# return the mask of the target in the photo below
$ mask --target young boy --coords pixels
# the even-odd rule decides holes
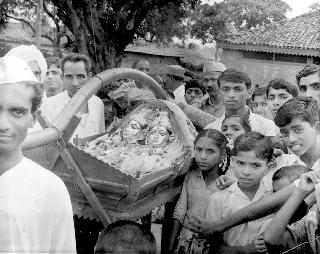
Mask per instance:
[[[272,120],[273,120],[279,108],[287,101],[292,98],[297,96],[298,94],[298,89],[297,87],[282,79],[275,79],[270,81],[267,87],[266,93],[268,101],[268,108],[272,115]]]
[[[320,177],[319,171],[313,171],[303,174],[300,179],[299,185],[295,188],[287,202],[284,205],[274,217],[266,229],[264,236],[264,240],[268,249],[269,253],[281,253],[287,250],[294,249],[298,253],[319,253],[320,249],[320,242],[318,233],[319,227],[319,204],[318,202],[317,219],[307,218],[309,219],[304,219],[292,225],[288,226],[290,220],[300,205],[308,195],[314,191],[316,183],[319,185]],[[319,195],[319,188],[316,186],[316,195]]]
[[[185,99],[187,103],[188,104],[200,109],[202,109],[203,106],[206,100],[207,98],[208,100],[208,95],[206,94],[206,90],[204,86],[202,81],[197,79],[193,79],[191,80],[186,82],[185,89]],[[203,96],[207,95],[206,96],[206,97]]]
[[[272,194],[272,192],[266,188],[261,180],[268,169],[269,163],[272,160],[273,150],[271,139],[257,132],[251,132],[240,135],[235,141],[233,163],[237,181],[229,187],[219,192],[213,194],[210,198],[207,214],[207,220],[211,222],[217,222],[223,219],[253,202]],[[239,251],[246,251],[250,250],[254,247],[256,250],[265,248],[260,245],[258,236],[263,230],[263,226],[266,222],[266,218],[250,222],[240,225],[224,232],[224,240],[227,245],[232,246]],[[232,251],[229,247],[228,253]]]
[[[220,89],[220,93],[222,101],[225,107],[225,114],[218,118],[213,122],[207,125],[205,128],[209,128],[216,129],[221,131],[222,122],[226,116],[238,115],[247,116],[249,119],[250,125],[253,131],[259,132],[267,136],[276,136],[278,133],[278,129],[274,122],[250,111],[250,110],[246,105],[246,101],[250,98],[251,92],[251,81],[247,74],[234,69],[228,69],[219,76],[218,80],[218,84]]]
[[[150,231],[146,231],[141,225],[135,222],[122,220],[116,222],[109,225],[105,230],[101,232],[95,248],[95,254],[103,253],[122,254],[124,253],[137,254],[143,253],[146,254],[156,254],[156,242],[154,237]]]
[[[51,172],[23,156],[22,151],[22,144],[27,134],[27,130],[33,126],[36,122],[43,94],[40,84],[24,60],[13,57],[1,57],[0,62],[0,186],[0,253],[76,253],[75,236],[72,214],[72,208],[68,191],[61,179]]]
[[[277,158],[277,168],[285,166],[296,165],[304,165],[316,171],[320,171],[320,140],[319,117],[319,110],[316,102],[313,98],[302,97],[297,97],[289,100],[279,109],[275,118],[275,122],[280,128],[285,144],[294,154],[285,154]],[[284,204],[291,194],[295,187],[293,183],[276,193],[272,196],[251,205],[239,211],[219,222],[213,225],[207,225],[205,221],[193,221],[191,228],[206,235],[210,235],[215,232],[220,232],[240,224],[269,214],[273,212]]]
[[[267,106],[267,97],[266,88],[264,87],[260,88],[258,88],[253,92],[251,97],[252,103],[252,109],[253,113],[260,115],[266,118],[270,119],[270,114],[269,110]]]

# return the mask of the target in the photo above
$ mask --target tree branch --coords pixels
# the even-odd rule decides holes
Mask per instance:
[[[11,18],[18,21],[22,22],[29,26],[33,32],[34,33],[35,33],[35,29],[31,24],[31,23],[26,20],[22,18],[15,17],[7,14],[5,14],[6,17]]]
[[[46,13],[54,22],[56,26],[58,33],[60,30],[59,21],[55,16],[55,15],[50,12],[44,0],[43,5],[43,9]]]

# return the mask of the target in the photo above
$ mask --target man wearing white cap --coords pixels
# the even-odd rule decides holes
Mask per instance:
[[[0,253],[76,253],[75,237],[70,197],[64,184],[59,177],[32,161],[23,156],[21,145],[27,134],[27,130],[35,124],[39,112],[39,108],[43,94],[38,81],[24,60],[13,57],[1,57],[0,62],[0,204]]]
[[[178,65],[169,65],[166,67],[166,71],[165,73],[167,77],[165,80],[165,84],[164,86],[165,90],[166,90],[173,93],[175,98],[175,101],[177,104],[181,102],[185,103],[185,97],[184,99],[185,91],[185,81],[184,83],[185,77],[185,68],[182,67]]]
[[[73,53],[65,56],[61,62],[61,67],[65,91],[49,98],[41,105],[41,113],[52,123],[64,107],[82,86],[90,79],[91,75],[90,68],[91,70],[91,64],[90,60],[87,56]],[[96,96],[92,96],[84,106],[80,110],[78,114],[81,120],[72,137],[71,142],[76,135],[80,138],[84,138],[106,132],[105,131],[104,118],[104,106],[102,101]]]

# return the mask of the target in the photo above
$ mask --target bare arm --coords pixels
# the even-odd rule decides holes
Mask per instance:
[[[266,242],[271,245],[279,245],[282,241],[282,236],[291,218],[299,206],[306,196],[303,192],[296,188],[288,200],[285,204],[277,213],[273,218],[269,225],[268,226],[265,232],[264,237],[265,242]]]

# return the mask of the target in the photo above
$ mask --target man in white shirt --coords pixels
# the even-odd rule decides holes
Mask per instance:
[[[41,105],[41,113],[52,123],[64,107],[76,93],[91,77],[91,64],[89,59],[87,56],[80,54],[69,54],[64,57],[61,62],[61,68],[63,76],[63,80],[65,91],[49,98]],[[80,110],[78,114],[81,120],[73,135],[73,138],[77,136],[80,138],[84,138],[102,133],[105,131],[104,118],[104,106],[102,100],[95,96],[92,96],[84,106]]]
[[[38,81],[25,61],[15,57],[1,57],[0,63],[0,179],[0,253],[76,253],[75,236],[72,214],[72,208],[70,198],[66,187],[59,177],[32,161],[23,156],[21,146],[27,134],[27,130],[34,125],[39,114],[39,108],[43,94]]]
[[[184,83],[185,77],[185,72],[186,70],[182,67],[178,65],[169,65],[166,67],[166,71],[165,73],[167,77],[165,80],[165,90],[173,93],[174,95],[176,104],[178,104],[181,102],[186,103],[184,98],[185,94],[185,81]]]
[[[218,85],[219,85],[222,102],[225,107],[225,114],[224,114],[216,120],[205,127],[206,129],[210,128],[215,129],[221,131],[222,122],[226,116],[236,115],[247,116],[251,127],[252,131],[256,131],[261,133],[266,136],[276,136],[279,132],[278,128],[273,121],[265,118],[250,111],[250,110],[246,105],[246,100],[250,98],[250,94],[251,82],[250,78],[244,73],[234,69],[228,69],[221,74],[218,79]]]

